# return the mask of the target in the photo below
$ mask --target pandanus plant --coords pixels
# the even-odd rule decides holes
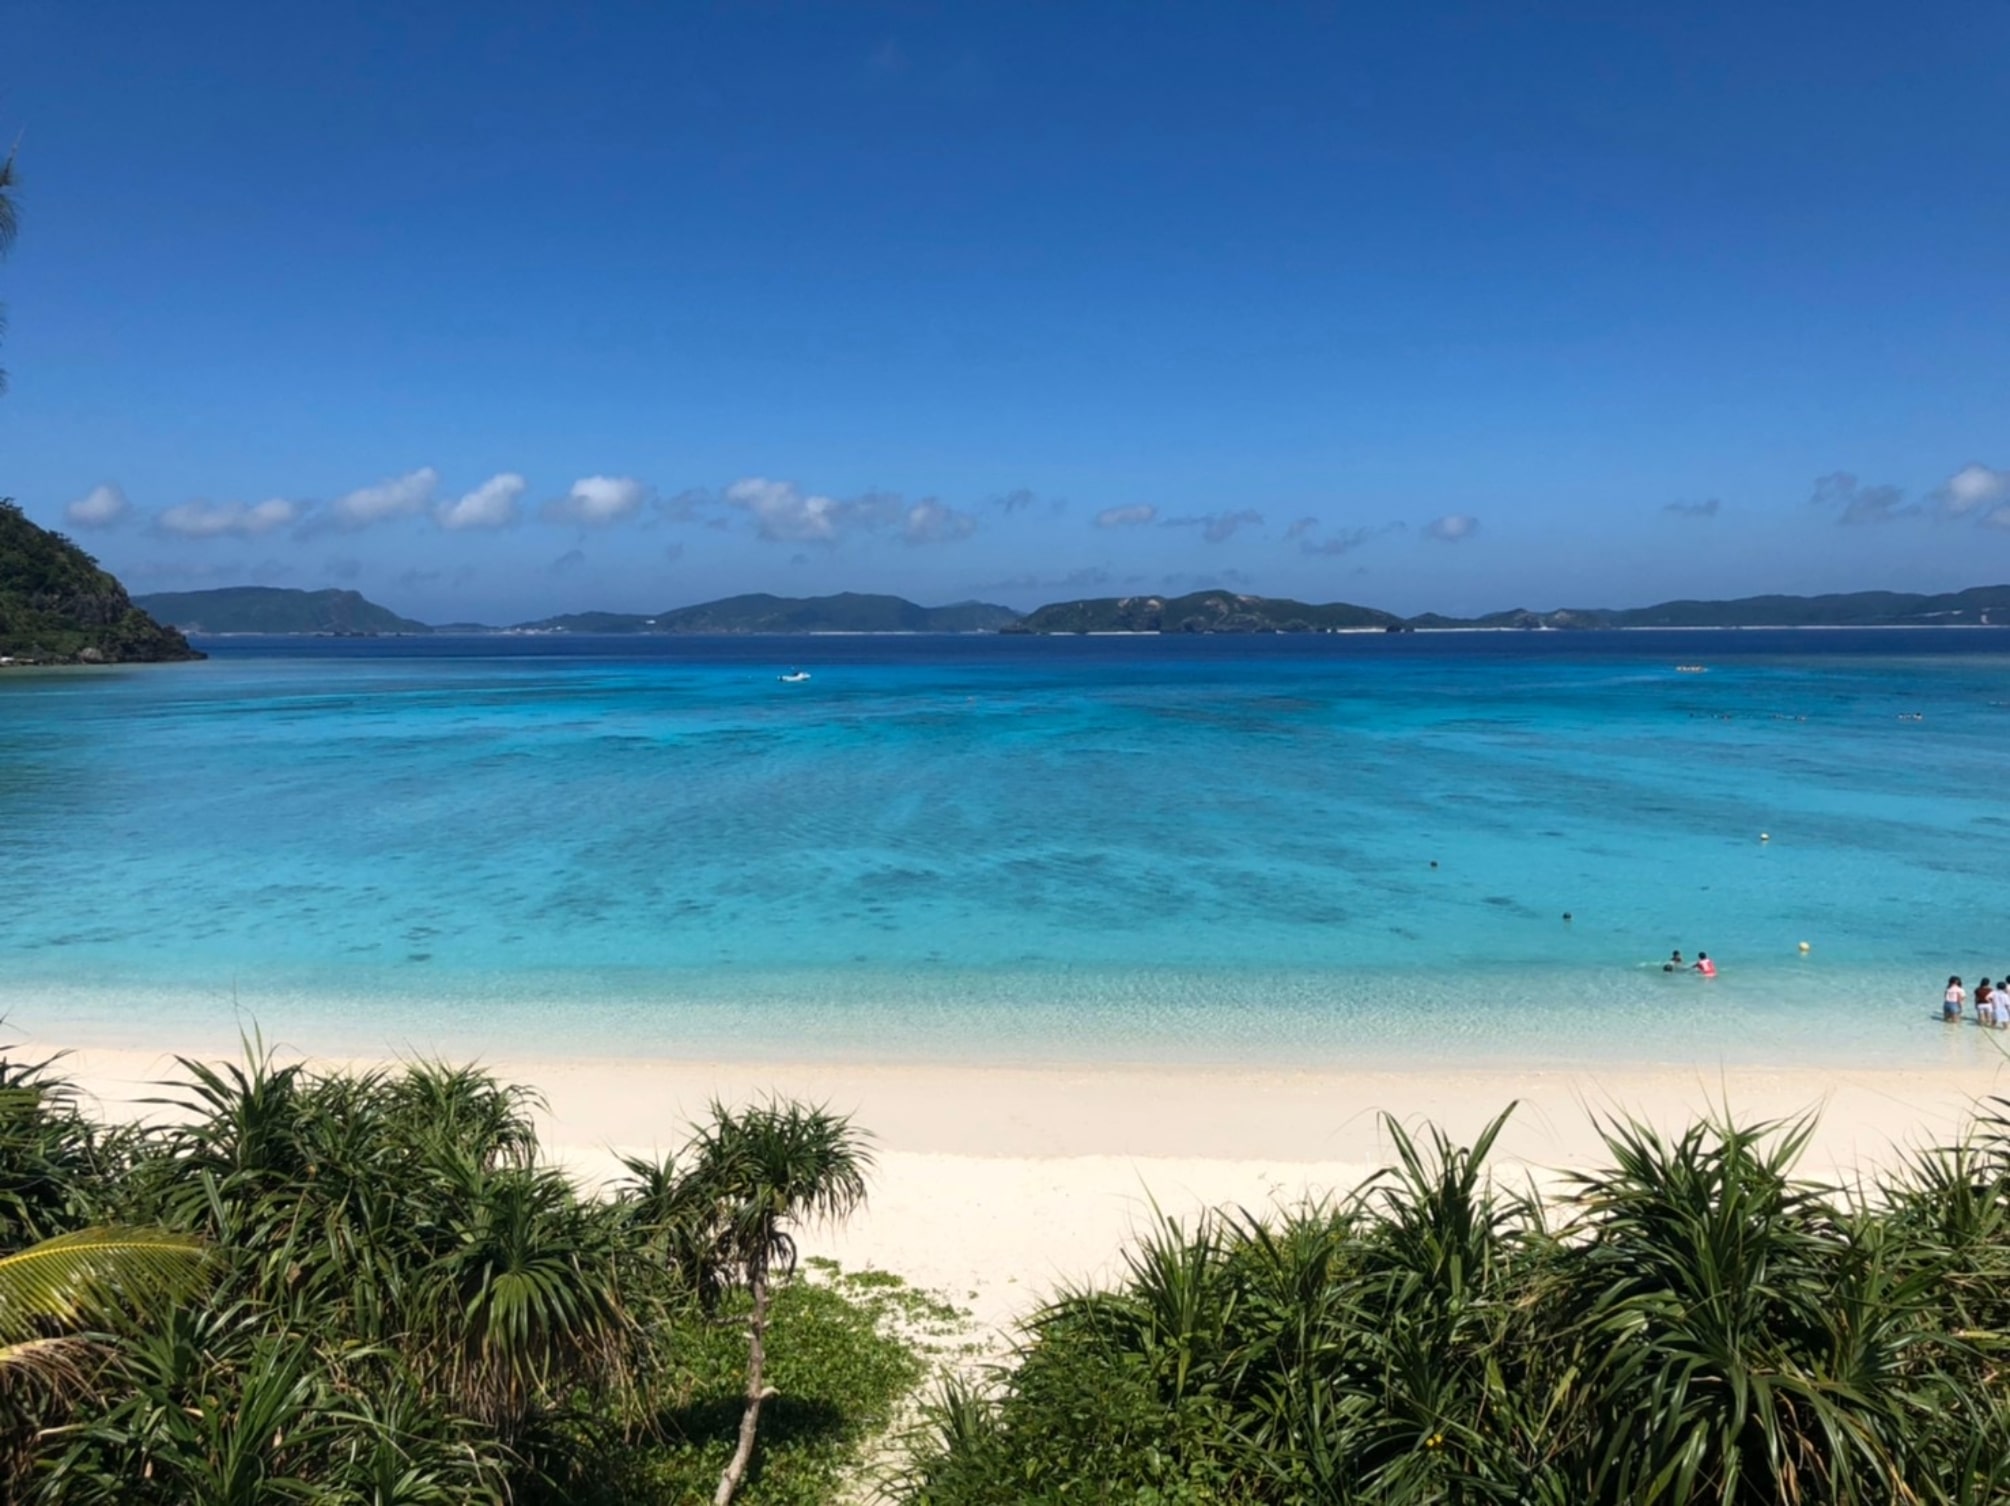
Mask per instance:
[[[769,1100],[734,1111],[715,1101],[709,1122],[696,1132],[690,1150],[691,1178],[704,1204],[704,1218],[720,1274],[746,1289],[751,1299],[745,1404],[736,1447],[714,1494],[715,1506],[726,1506],[741,1485],[753,1455],[762,1405],[771,1394],[763,1376],[772,1277],[792,1275],[798,1251],[791,1229],[804,1223],[841,1221],[863,1203],[872,1156],[848,1117],[791,1101]]]

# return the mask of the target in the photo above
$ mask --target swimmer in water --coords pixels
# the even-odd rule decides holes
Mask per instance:
[[[1675,949],[1671,954],[1670,960],[1663,964],[1663,971],[1669,973],[1686,970],[1687,965],[1679,949]]]
[[[1975,1012],[1977,1024],[1983,1028],[1995,1028],[2006,990],[1995,986],[1985,977],[1978,981],[1974,995]]]
[[[1705,978],[1714,978],[1717,974],[1717,969],[1706,952],[1699,952],[1697,960],[1692,969]]]

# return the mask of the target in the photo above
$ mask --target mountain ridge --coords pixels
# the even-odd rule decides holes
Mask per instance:
[[[1186,593],[1087,598],[1048,603],[1022,614],[996,604],[972,601],[927,608],[893,595],[846,592],[806,598],[751,592],[649,614],[591,611],[548,616],[498,628],[470,623],[432,625],[398,615],[353,591],[250,587],[142,595],[132,605],[202,633],[570,633],[610,635],[1001,632],[1032,635],[1100,633],[1292,633],[1461,630],[1608,630],[1638,628],[1832,627],[1958,624],[2010,626],[2010,584],[1939,593],[1868,591],[1799,596],[1774,593],[1714,601],[1684,598],[1633,608],[1510,609],[1466,618],[1430,612],[1408,617],[1352,602],[1317,603],[1217,589]]]
[[[993,632],[1020,618],[1012,609],[971,600],[938,607],[922,607],[902,597],[880,594],[843,592],[825,596],[798,598],[751,592],[647,615],[597,612],[568,614],[517,624],[509,631],[565,631],[650,634],[705,633],[920,632]]]
[[[185,631],[210,634],[261,633],[299,635],[407,633],[430,634],[434,629],[425,623],[403,617],[353,591],[331,588],[314,591],[277,587],[241,586],[182,592],[149,593],[136,599],[147,611]]]
[[[1958,592],[1932,593],[1865,591],[1802,596],[1773,593],[1720,600],[1676,599],[1638,608],[1565,608],[1542,613],[1517,608],[1465,620],[1426,614],[1409,620],[1417,628],[1521,628],[1578,630],[1660,628],[1896,626],[1917,625],[2010,625],[2010,585],[1971,587]]]

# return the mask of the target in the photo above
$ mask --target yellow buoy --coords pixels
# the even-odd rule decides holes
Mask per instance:
[[[1803,954],[1808,954],[1811,950],[1810,943],[1804,940],[1798,943],[1798,950]]]

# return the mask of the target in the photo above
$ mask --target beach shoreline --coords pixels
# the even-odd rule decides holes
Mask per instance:
[[[534,1086],[541,1098],[538,1125],[547,1157],[590,1184],[618,1176],[620,1155],[674,1151],[714,1099],[735,1104],[772,1093],[827,1104],[871,1132],[878,1163],[867,1208],[842,1229],[811,1232],[804,1253],[895,1272],[962,1305],[994,1344],[1060,1286],[1115,1278],[1126,1239],[1160,1212],[1187,1220],[1209,1206],[1268,1207],[1351,1190],[1395,1158],[1384,1114],[1412,1131],[1435,1124],[1463,1144],[1514,1104],[1491,1163],[1506,1185],[1555,1185],[1560,1176],[1601,1162],[1600,1118],[1637,1117],[1666,1131],[1725,1109],[1744,1123],[1820,1114],[1801,1167],[1816,1180],[1867,1179],[1909,1149],[1948,1143],[1991,1095],[2010,1095],[2010,1056],[1973,1066],[1857,1068],[1646,1065],[1542,1069],[1433,1065],[1303,1069],[1190,1066],[1011,1066],[684,1059],[625,1060],[552,1055],[500,1057],[484,1063],[501,1078]],[[176,1071],[173,1043],[135,1038],[124,1046],[83,1045],[58,1064],[109,1118],[145,1117]],[[38,1036],[9,1049],[18,1061],[54,1055],[70,1043]],[[315,1061],[317,1065],[367,1067],[395,1058]]]

